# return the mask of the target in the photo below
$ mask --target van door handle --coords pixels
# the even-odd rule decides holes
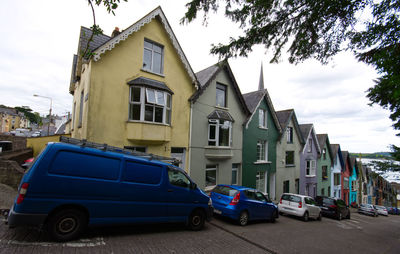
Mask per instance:
[[[173,192],[173,190],[171,189],[166,190],[169,192]]]

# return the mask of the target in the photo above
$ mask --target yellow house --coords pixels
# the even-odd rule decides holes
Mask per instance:
[[[116,28],[111,37],[104,35],[95,35],[89,46],[92,51],[91,57],[85,58],[79,57],[84,50],[91,33],[89,29],[81,27],[78,49],[78,54],[74,58],[70,89],[70,93],[73,94],[73,113],[69,128],[72,137],[155,154],[165,156],[178,158],[182,160],[182,167],[187,169],[188,152],[190,132],[190,96],[196,91],[198,84],[196,77],[177,40],[161,8],[158,7],[138,21],[121,32]]]
[[[17,110],[13,108],[0,108],[0,133],[3,132],[9,132],[14,130],[18,128],[20,128],[20,123],[21,117]]]

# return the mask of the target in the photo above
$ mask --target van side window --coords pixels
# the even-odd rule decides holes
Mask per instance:
[[[190,186],[190,181],[183,173],[178,171],[179,170],[175,170],[168,168],[168,175],[170,184],[176,186],[185,188],[189,188]]]
[[[126,161],[126,165],[123,180],[129,182],[148,184],[159,184],[161,180],[162,168],[163,167],[158,166],[145,164],[132,161]]]
[[[117,180],[119,175],[120,167],[120,159],[100,156],[78,152],[66,151],[60,150],[56,155],[50,167],[48,172],[52,174],[82,177],[102,179],[111,180]]]

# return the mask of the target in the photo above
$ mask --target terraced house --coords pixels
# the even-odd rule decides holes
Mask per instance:
[[[333,165],[333,156],[329,139],[328,134],[317,134],[318,144],[320,145],[321,153],[318,154],[317,167],[318,167],[317,171],[318,179],[317,185],[318,189],[318,195],[327,196],[331,196],[331,173]]]
[[[343,169],[345,166],[340,146],[339,144],[331,144],[331,148],[333,159],[333,166],[331,172],[331,191],[330,196],[333,197],[338,198],[342,198],[342,176],[341,176]]]
[[[192,117],[190,151],[190,175],[200,188],[207,190],[211,189],[218,184],[226,184],[241,185],[242,163],[243,124],[249,114],[248,110],[237,83],[228,62],[224,61],[206,68],[196,74],[200,84],[200,88],[190,99],[192,110]]]
[[[72,137],[126,148],[134,150],[179,158],[182,162],[180,167],[187,168],[189,141],[190,113],[190,104],[189,99],[198,86],[198,81],[161,8],[158,7],[129,27],[120,32],[116,29],[112,36],[102,35],[95,35],[89,45],[91,54],[81,57],[91,35],[91,30],[81,27],[77,54],[73,57],[73,65],[70,88],[70,92],[73,96],[73,110],[71,128]]]
[[[247,106],[251,114],[247,120],[244,127],[243,142],[243,185],[255,188],[262,192],[267,193],[272,200],[276,200],[276,162],[277,154],[276,144],[281,133],[281,128],[270,97],[267,90],[264,86],[263,70],[261,66],[259,86],[257,91],[249,93],[243,95]]]
[[[300,159],[301,151],[304,145],[304,140],[299,127],[295,113],[293,109],[278,111],[276,112],[282,131],[282,132],[278,139],[277,146],[277,161],[276,184],[276,197],[281,197],[282,193],[296,193],[301,194],[300,187]]]

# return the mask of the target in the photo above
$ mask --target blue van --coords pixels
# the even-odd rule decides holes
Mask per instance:
[[[203,228],[205,220],[211,219],[213,209],[211,199],[202,191],[198,187],[183,170],[170,164],[148,158],[143,158],[124,152],[118,152],[81,145],[61,143],[49,143],[25,174],[20,183],[19,192],[9,213],[8,220],[9,227],[29,225],[44,227],[52,238],[57,241],[67,241],[78,237],[88,225],[97,225],[139,223],[172,222],[184,222],[193,230],[199,230]]]

